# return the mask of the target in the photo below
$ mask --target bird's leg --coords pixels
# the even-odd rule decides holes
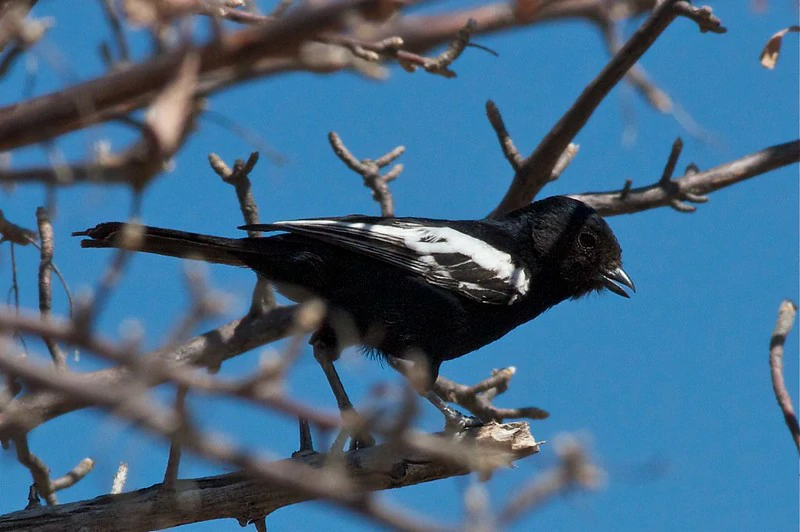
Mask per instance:
[[[328,326],[324,326],[311,336],[309,342],[313,347],[314,357],[320,365],[333,392],[343,419],[357,413],[343,385],[333,362],[339,358],[340,351],[334,330]],[[367,433],[351,434],[351,449],[363,448],[373,446],[375,442],[371,435]]]
[[[435,380],[438,375],[438,367],[429,369],[424,375],[420,375],[421,371],[418,366],[422,361],[413,362],[393,357],[388,357],[388,363],[396,370],[405,376],[420,395],[424,397],[438,409],[445,417],[445,428],[456,432],[483,425],[482,421],[477,417],[465,415],[449,405],[434,389]]]
[[[453,408],[446,402],[432,389],[423,394],[425,398],[431,403],[444,415],[446,422],[446,429],[458,432],[471,428],[482,426],[483,422],[477,417],[466,415]]]
[[[302,418],[298,418],[300,442],[298,451],[292,453],[292,457],[300,457],[315,453],[310,427],[307,419]]]

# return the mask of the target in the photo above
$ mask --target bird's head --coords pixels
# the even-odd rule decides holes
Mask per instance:
[[[584,203],[566,196],[555,196],[532,203],[531,221],[533,228],[533,240],[535,249],[541,256],[546,268],[552,267],[550,274],[556,276],[569,291],[569,297],[578,298],[591,292],[606,289],[625,298],[629,297],[623,286],[635,291],[634,283],[622,268],[621,248],[609,225],[595,210]]]

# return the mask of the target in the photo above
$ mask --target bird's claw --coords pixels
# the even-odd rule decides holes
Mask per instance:
[[[474,416],[465,415],[455,410],[451,410],[455,415],[445,416],[446,421],[445,428],[446,432],[458,433],[469,429],[479,427],[483,425],[483,421],[479,418]]]

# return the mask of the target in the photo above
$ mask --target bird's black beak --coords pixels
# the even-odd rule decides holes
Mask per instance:
[[[616,269],[605,272],[602,279],[604,286],[610,291],[625,298],[629,298],[629,295],[620,285],[626,286],[635,292],[635,286],[633,282],[627,274],[621,267],[617,267]]]

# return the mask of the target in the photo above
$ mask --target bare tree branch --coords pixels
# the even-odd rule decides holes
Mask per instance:
[[[16,244],[24,246],[36,241],[36,232],[25,228],[11,222],[5,218],[2,211],[0,209],[0,243],[7,241]]]
[[[175,346],[157,350],[141,357],[144,364],[156,362],[165,365],[205,366],[216,367],[225,360],[246,352],[258,346],[286,337],[293,332],[297,307],[278,307],[260,316],[246,316]],[[75,410],[91,406],[90,402],[73,395],[44,390],[36,390],[24,394],[14,401],[13,415],[8,410],[0,411],[0,440],[7,440],[15,434],[27,432],[49,420]],[[57,341],[81,346],[90,351],[110,353],[116,352],[117,348],[100,340],[85,337],[76,329],[65,323],[54,321],[44,324],[40,320],[17,315],[11,312],[1,312],[0,317],[0,331],[16,331],[50,337]],[[127,386],[139,380],[128,368],[113,368],[74,376],[82,382],[81,388],[101,387],[110,389]],[[147,383],[153,386],[162,383],[152,378]],[[119,352],[119,359],[124,360],[126,355]]]
[[[611,192],[594,192],[570,195],[592,206],[603,216],[610,216],[633,213],[655,208],[672,205],[673,200],[686,198],[685,194],[700,196],[721,189],[781,167],[800,161],[800,140],[769,147],[741,158],[702,172],[698,172],[691,170],[681,177],[670,181],[673,187],[665,187],[659,182],[646,187],[634,188],[627,187]]]
[[[572,436],[565,436],[556,442],[556,451],[560,460],[558,466],[547,471],[535,478],[527,488],[516,490],[511,499],[501,511],[498,520],[501,524],[506,525],[518,518],[525,512],[535,510],[554,497],[575,489],[593,490],[598,488],[604,478],[604,472],[589,460],[585,449]]]
[[[0,108],[0,152],[35,143],[139,109],[155,99],[173,77],[183,58],[183,50],[162,53],[156,58],[81,84],[22,103]],[[251,28],[226,36],[199,49],[200,64],[199,71],[200,80],[199,93],[204,94],[208,88],[202,85],[215,78],[241,81],[252,76],[254,67],[260,60],[269,59],[286,62],[284,58],[292,56],[303,41],[336,23],[342,14],[353,8],[371,3],[376,0],[340,0],[321,4],[308,4],[292,11],[272,24]]]
[[[684,0],[664,0],[656,8],[650,16],[591,83],[584,90],[572,106],[553,127],[517,171],[509,188],[501,202],[489,216],[495,217],[527,205],[551,178],[552,172],[557,163],[558,159],[575,136],[587,122],[594,111],[611,90],[650,47],[660,35],[679,15],[696,14],[693,10],[686,11]],[[697,16],[698,20],[705,20],[711,16],[710,11],[706,18]],[[701,24],[701,28],[713,25],[709,24]],[[719,28],[718,20],[715,27]]]
[[[390,217],[394,216],[394,200],[387,184],[397,178],[404,169],[403,165],[399,163],[382,175],[380,170],[391,163],[404,153],[405,147],[400,145],[375,160],[369,159],[358,160],[346,147],[336,132],[330,132],[328,138],[334,153],[352,170],[362,176],[365,186],[371,190],[373,199],[380,205],[382,216]]]
[[[36,210],[37,223],[39,229],[41,257],[39,269],[39,308],[42,319],[48,319],[51,313],[52,307],[51,273],[53,268],[52,264],[54,249],[52,225],[46,208],[41,207]],[[50,339],[44,339],[45,343],[55,366],[60,369],[66,369],[66,357],[60,346],[54,341]]]
[[[258,152],[252,152],[246,162],[240,159],[235,160],[234,168],[230,169],[218,155],[211,153],[208,157],[212,169],[227,183],[234,187],[245,224],[254,225],[259,223],[259,211],[252,192],[252,187],[249,175],[253,170],[259,158]],[[251,302],[250,314],[263,313],[275,306],[275,297],[269,282],[264,278],[258,275]],[[254,237],[260,236],[261,232],[249,230],[247,236]]]
[[[191,481],[181,480],[175,482],[172,497],[161,512],[153,510],[154,498],[163,497],[165,492],[156,487],[115,497],[105,496],[90,502],[59,506],[54,513],[20,512],[0,517],[0,531],[24,527],[27,519],[35,519],[40,530],[88,527],[92,529],[108,528],[108,520],[127,515],[112,528],[120,530],[137,530],[157,528],[224,517],[234,517],[243,522],[258,518],[288,504],[321,497],[403,530],[431,530],[431,523],[423,524],[412,517],[377,508],[375,502],[366,497],[365,491],[398,487],[467,473],[469,469],[457,461],[438,461],[432,456],[402,450],[391,444],[348,453],[346,478],[329,471],[322,475],[318,468],[326,461],[325,455],[313,455],[277,462],[267,462],[254,458],[231,446],[218,443],[197,434],[186,433],[187,428],[176,425],[174,415],[155,409],[139,399],[96,388],[90,392],[100,407],[109,408],[157,433],[179,437],[185,447],[204,456],[242,467],[246,473]],[[526,422],[504,425],[489,425],[458,434],[454,443],[469,442],[469,453],[507,454],[505,460],[515,460],[539,451],[538,445],[531,435]],[[16,374],[41,386],[55,387],[66,393],[77,391],[81,384],[75,375],[36,370],[30,364],[9,358],[0,358],[3,370]],[[88,513],[87,504],[96,509]]]
[[[791,398],[785,384],[783,374],[783,349],[786,338],[793,327],[797,311],[797,305],[791,301],[785,300],[780,305],[777,322],[770,341],[770,353],[769,358],[773,388],[779,406],[784,416],[785,421],[800,454],[800,426],[794,411]]]

